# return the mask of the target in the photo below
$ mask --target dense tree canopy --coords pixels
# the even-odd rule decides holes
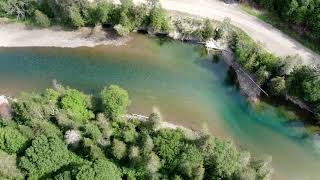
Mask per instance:
[[[91,106],[87,95],[77,90],[68,88],[58,85],[56,90],[50,89],[41,94],[25,94],[12,103],[15,112],[12,118],[5,121],[0,121],[0,160],[7,163],[1,163],[0,178],[11,179],[15,177],[19,178],[42,179],[76,179],[80,180],[95,179],[107,180],[128,179],[211,179],[228,178],[249,176],[262,177],[270,175],[269,162],[259,161],[250,158],[241,158],[241,154],[232,143],[219,140],[210,136],[194,135],[194,139],[188,139],[183,129],[166,129],[159,126],[161,122],[159,113],[151,113],[149,121],[131,120],[118,116],[124,112],[129,102],[129,97],[126,91],[117,86],[105,87],[100,97],[95,97],[95,101],[102,99],[109,108],[116,108],[117,116],[111,113],[105,113],[97,106]],[[72,112],[73,116],[67,118],[63,124],[58,114],[66,111]],[[86,115],[90,107],[91,111],[90,121]],[[66,127],[66,122],[72,124]],[[76,125],[71,123],[76,121]]]
[[[67,148],[63,141],[57,137],[48,137],[41,135],[32,141],[32,145],[25,151],[25,155],[21,159],[19,164],[21,168],[25,170],[29,173],[31,177],[38,178],[44,175],[54,172],[63,166],[70,163],[70,153]]]
[[[267,9],[278,16],[284,21],[290,23],[300,26],[306,29],[311,32],[308,35],[317,39],[319,39],[320,37],[320,1],[318,0],[253,0],[253,2],[255,2]]]
[[[111,162],[107,160],[99,159],[101,160],[97,160],[92,163],[89,163],[84,165],[79,168],[79,172],[77,173],[76,178],[78,180],[87,180],[91,179],[100,180],[121,180],[121,173],[117,166]]]
[[[7,152],[7,153],[11,153],[10,154],[19,152],[26,144],[27,140],[28,139],[17,130],[13,128],[9,127],[3,127],[5,128],[0,128],[0,149]]]

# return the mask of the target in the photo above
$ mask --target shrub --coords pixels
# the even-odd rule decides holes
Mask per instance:
[[[54,172],[63,166],[68,164],[70,161],[70,154],[66,146],[62,140],[57,137],[48,137],[41,135],[32,141],[32,145],[25,151],[25,155],[20,159],[19,166],[23,169],[27,171],[33,178],[39,178],[44,175],[50,173]]]
[[[78,9],[79,8],[77,8],[73,6],[72,5],[69,9],[70,24],[72,27],[79,28],[84,26],[85,24],[85,22]]]
[[[139,159],[140,155],[140,150],[138,146],[131,146],[129,150],[129,154],[128,156],[130,160],[137,161]]]
[[[82,150],[87,158],[91,160],[99,159],[105,157],[104,154],[104,153],[100,147],[98,147],[96,143],[92,140],[88,138],[84,138],[81,145],[82,149]]]
[[[96,141],[97,140],[100,138],[101,138],[102,134],[100,131],[98,126],[94,124],[89,123],[84,126],[84,130],[85,136],[90,138]]]
[[[127,91],[119,87],[119,86],[112,85],[108,87],[106,87],[104,88],[101,93],[101,96],[105,110],[107,116],[113,119],[117,118],[124,114],[126,112],[126,108],[128,107],[130,103],[129,96]]]
[[[154,139],[155,148],[156,152],[159,156],[163,162],[164,166],[165,169],[166,167],[166,170],[170,171],[174,170],[177,165],[178,160],[178,156],[180,153],[181,149],[184,145],[184,141],[183,143],[184,137],[183,132],[180,130],[164,129],[162,129],[158,131],[157,135]]]
[[[148,121],[146,123],[149,129],[151,129],[155,130],[161,123],[161,117],[159,113],[155,112],[154,112],[150,114],[148,118]]]
[[[20,151],[25,145],[28,139],[17,130],[13,128],[9,127],[3,127],[5,128],[0,128],[0,148],[10,154],[16,153]]]
[[[88,109],[89,105],[87,101],[87,96],[81,92],[77,90],[73,89],[68,89],[65,95],[62,97],[61,102],[61,107],[62,109],[67,111],[72,120],[84,123],[93,118],[94,118],[94,114],[89,110]]]
[[[125,143],[119,140],[115,139],[114,138],[112,145],[112,153],[115,158],[119,160],[123,159],[127,154],[127,148]]]
[[[161,7],[157,6],[156,6],[151,10],[150,15],[150,21],[151,27],[152,27],[154,31],[169,31],[169,23],[168,18],[165,13],[165,12]]]
[[[161,167],[161,162],[159,157],[153,152],[152,152],[148,155],[148,159],[146,167],[147,172],[152,175],[153,174],[155,174]]]
[[[214,151],[209,154],[206,155],[206,159],[205,164],[206,174],[207,178],[214,178],[212,177],[218,178],[227,179],[231,177],[238,169],[239,171],[240,164],[239,159],[239,155],[234,146],[232,143],[219,140],[216,140],[214,147]]]
[[[277,76],[277,77],[271,79],[270,83],[269,84],[270,92],[274,95],[276,96],[285,94],[286,88],[286,84],[285,79],[286,78],[282,77]]]
[[[179,156],[179,162],[178,169],[180,173],[181,174],[191,179],[203,179],[204,174],[203,161],[203,157],[199,149],[192,145],[187,145],[189,146],[185,146],[183,151]]]
[[[41,27],[49,27],[51,22],[50,22],[49,18],[45,14],[38,10],[36,10],[34,15],[35,21],[36,24]]]
[[[99,2],[96,6],[90,8],[92,9],[89,10],[90,22],[91,24],[95,25],[99,23],[105,23],[109,21],[110,19],[110,15],[112,8],[114,8],[112,4],[106,1],[101,1],[103,2]]]
[[[212,36],[213,38],[214,32],[213,25],[211,21],[209,20],[211,19],[206,19],[204,23],[204,26],[202,32],[202,36],[204,40],[207,40],[211,38]]]
[[[22,122],[30,121],[32,119],[48,119],[53,115],[54,115],[57,110],[57,107],[54,100],[43,98],[43,96],[38,94],[33,93],[31,94],[22,93],[13,104],[12,107],[15,112],[15,115],[16,119]]]
[[[130,29],[129,28],[124,26],[120,24],[119,24],[115,26],[114,27],[115,31],[116,29],[117,34],[121,36],[125,36],[129,35],[130,31]]]
[[[89,163],[84,165],[79,168],[79,172],[77,173],[76,178],[78,180],[87,180],[91,179],[100,180],[121,180],[121,173],[117,166],[108,160],[100,159],[92,163]]]
[[[0,151],[0,179],[24,179],[24,175],[23,174],[17,166],[16,164],[17,160],[17,159],[16,155],[10,155],[4,152]]]

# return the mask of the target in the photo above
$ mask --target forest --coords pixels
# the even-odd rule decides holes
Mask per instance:
[[[149,26],[156,32],[161,31],[167,32],[169,29],[168,18],[165,13],[160,4],[159,1],[149,0],[147,4],[137,5],[133,4],[132,0],[121,0],[121,4],[119,5],[114,4],[106,0],[98,1],[95,3],[91,3],[87,0],[61,0],[57,1],[47,0],[0,0],[0,17],[2,16],[16,19],[18,20],[30,22],[30,24],[36,25],[42,27],[49,27],[50,25],[57,24],[72,28],[79,28],[85,26],[94,26],[98,24],[107,24],[112,25],[119,35],[126,35],[134,29]]]
[[[147,120],[131,119],[126,118],[126,110],[131,102],[127,91],[116,85],[107,86],[97,96],[87,95],[80,91],[55,83],[53,89],[48,89],[42,93],[23,93],[16,99],[9,102],[13,112],[0,119],[0,159],[1,163],[0,177],[6,179],[81,179],[86,180],[93,179],[97,180],[116,179],[237,179],[270,179],[272,171],[270,164],[270,159],[256,158],[248,152],[239,149],[231,142],[218,139],[207,133],[197,132],[188,133],[184,129],[163,127],[160,112],[152,112]]]

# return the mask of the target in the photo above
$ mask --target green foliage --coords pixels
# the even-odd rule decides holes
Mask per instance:
[[[49,27],[51,22],[50,22],[49,18],[45,14],[38,10],[36,10],[34,14],[35,23],[39,26],[42,27]]]
[[[27,149],[24,156],[20,160],[19,166],[30,174],[31,177],[38,178],[49,173],[55,172],[57,170],[61,167],[70,163],[70,153],[67,148],[63,141],[57,137],[48,137],[41,135],[32,141],[32,146]]]
[[[106,87],[104,88],[101,93],[101,96],[105,110],[107,116],[113,119],[118,118],[126,112],[126,108],[129,106],[130,102],[129,96],[127,91],[115,85],[110,85],[112,86]]]
[[[319,17],[320,12],[319,8],[320,2],[317,0],[310,0],[306,1],[294,0],[279,1],[275,0],[252,0],[267,9],[272,13],[279,17],[282,21],[292,25],[299,26],[303,29],[305,29],[310,32],[304,34],[307,36],[319,40],[320,36],[319,37],[320,31],[320,15]]]
[[[72,120],[80,122],[86,122],[91,119],[94,118],[94,114],[89,110],[88,111],[89,106],[88,101],[88,96],[77,90],[73,89],[69,89],[65,92],[67,93],[62,97],[61,102],[61,107],[62,109],[67,111],[69,113],[68,114]]]
[[[82,150],[85,155],[85,157],[91,160],[99,159],[103,157],[105,157],[104,154],[104,153],[101,148],[96,145],[93,140],[92,140],[88,138],[84,138],[81,145]]]
[[[124,121],[118,120],[120,121],[117,121],[112,124],[114,138],[115,137],[123,140],[124,142],[129,143],[135,142],[139,134],[138,133],[135,128],[136,128],[136,125],[132,122]]]
[[[115,158],[119,160],[123,159],[127,154],[127,148],[125,143],[117,139],[114,139],[112,145],[112,153]]]
[[[269,76],[269,72],[267,71],[266,66],[261,66],[255,73],[256,83],[260,85],[264,84],[267,80]]]
[[[280,59],[263,49],[262,48],[259,44],[255,43],[249,36],[242,32],[237,32],[236,31],[232,49],[233,48],[235,52],[237,61],[248,71],[255,74],[257,83],[261,85],[265,84],[269,78],[274,76],[276,72],[276,70],[280,61]]]
[[[5,128],[0,128],[0,148],[10,154],[16,153],[20,151],[25,145],[27,141],[27,138],[14,128],[8,127],[3,127]]]
[[[294,70],[290,75],[288,79],[288,81],[289,93],[293,95],[298,97],[302,97],[304,100],[312,102],[316,102],[320,100],[320,88],[319,81],[320,83],[319,76],[320,74],[311,68],[306,66],[301,66],[303,67],[298,67],[294,69]]]
[[[78,28],[84,25],[87,19],[89,19],[89,2],[86,0],[65,0],[55,1],[47,0],[43,0],[42,5],[43,6],[49,8],[45,11],[50,12],[50,13],[57,22],[70,26]]]
[[[48,119],[56,113],[58,107],[57,106],[58,93],[51,89],[50,89],[45,92],[45,93],[41,95],[37,94],[34,93],[30,94],[23,93],[18,97],[16,102],[14,102],[12,107],[15,112],[15,118],[23,122],[28,121],[32,119]]]
[[[102,134],[98,126],[94,124],[89,123],[87,124],[86,124],[84,128],[85,136],[90,138],[94,140],[99,140],[97,139],[101,138]]]
[[[270,84],[269,82],[270,91],[273,95],[277,96],[280,95],[284,95],[286,90],[286,82],[284,77],[280,77],[278,76],[276,77],[271,79]]]
[[[79,168],[79,172],[77,173],[76,178],[78,180],[87,180],[91,179],[100,180],[121,180],[121,173],[117,166],[108,160],[100,159],[92,163],[86,164],[82,166]]]
[[[250,159],[250,154],[238,152],[232,143],[222,141],[209,136],[203,136],[191,140],[186,137],[182,129],[163,129],[159,127],[160,115],[156,113],[151,114],[147,123],[136,120],[114,119],[110,120],[94,106],[90,111],[89,96],[72,89],[66,89],[61,86],[59,92],[51,89],[42,94],[25,94],[21,100],[13,104],[16,115],[9,126],[0,126],[0,148],[10,153],[15,153],[13,156],[0,152],[0,161],[5,162],[0,168],[0,177],[8,179],[21,178],[25,175],[28,179],[69,179],[108,179],[112,180],[119,179],[192,179],[198,180],[205,179],[230,179],[235,177],[239,179],[253,178],[262,179],[271,179],[270,161]],[[101,93],[106,110],[110,107],[117,111],[108,111],[119,115],[122,114],[129,103],[128,95],[126,91],[117,86],[110,86]],[[88,121],[83,112],[88,112],[92,113],[92,121]],[[97,112],[95,120],[93,112]],[[32,140],[30,145],[28,139]],[[66,141],[66,145],[62,139]]]
[[[116,29],[117,34],[121,36],[125,36],[129,35],[130,31],[130,29],[129,28],[124,26],[120,24],[119,24],[115,26],[114,27],[115,31]]]
[[[36,1],[30,0],[4,0],[0,2],[0,11],[2,11],[4,15],[11,17],[15,17],[17,19],[24,19],[31,15],[32,15]]]
[[[156,173],[160,169],[161,165],[161,162],[159,157],[153,152],[151,152],[148,156],[147,155],[148,159],[146,166],[147,173],[152,175]]]
[[[165,11],[159,6],[155,6],[155,7],[151,9],[150,16],[150,21],[151,27],[152,27],[154,31],[165,31],[165,32],[169,31],[170,28],[168,18],[166,15]]]
[[[204,40],[207,40],[211,38],[212,36],[213,38],[214,32],[213,25],[210,19],[206,19],[204,25],[202,32],[202,36]]]
[[[221,179],[228,178],[229,178],[239,169],[240,165],[239,159],[239,155],[232,143],[219,140],[216,140],[213,150],[213,152],[208,151],[210,152],[204,156],[208,157],[206,159],[205,165],[206,171],[206,176],[211,179],[214,177],[223,178]]]
[[[199,150],[198,148],[193,145],[189,145],[182,148],[184,149],[182,153],[180,154],[179,159],[180,162],[178,168],[180,174],[184,175],[189,178],[192,179],[203,179],[204,173],[203,162],[204,160],[202,154]]]
[[[90,23],[94,25],[101,23],[105,23],[109,21],[110,21],[111,17],[112,8],[114,8],[112,4],[106,1],[101,1],[103,2],[99,2],[96,6],[92,7],[89,9]]]
[[[77,28],[83,27],[85,24],[85,22],[79,11],[79,9],[73,6],[72,5],[69,9],[68,14],[69,12],[70,24],[71,26]]]
[[[162,129],[157,132],[157,136],[154,139],[155,148],[156,152],[159,156],[163,162],[164,166],[168,171],[172,170],[177,166],[178,160],[177,158],[180,153],[182,146],[183,148],[184,142],[184,136],[182,131],[181,130],[163,129]]]
[[[16,155],[10,155],[2,151],[0,151],[0,179],[23,179],[24,176],[20,170],[20,168],[19,170],[16,164],[17,160],[17,159]]]
[[[131,146],[129,150],[129,156],[128,154],[129,159],[134,161],[138,161],[140,157],[140,150],[138,146]]]

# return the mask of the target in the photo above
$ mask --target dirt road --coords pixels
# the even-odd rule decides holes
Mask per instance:
[[[305,63],[311,63],[315,62],[320,65],[320,56],[291,38],[270,25],[252,16],[247,14],[241,10],[237,5],[229,5],[224,3],[217,0],[160,0],[164,8],[168,10],[173,10],[213,19],[218,20],[222,20],[225,18],[230,18],[233,25],[234,25],[240,28],[250,35],[254,39],[260,42],[265,45],[268,50],[280,56],[299,54],[303,59]],[[145,1],[143,0],[135,0],[136,3]]]

